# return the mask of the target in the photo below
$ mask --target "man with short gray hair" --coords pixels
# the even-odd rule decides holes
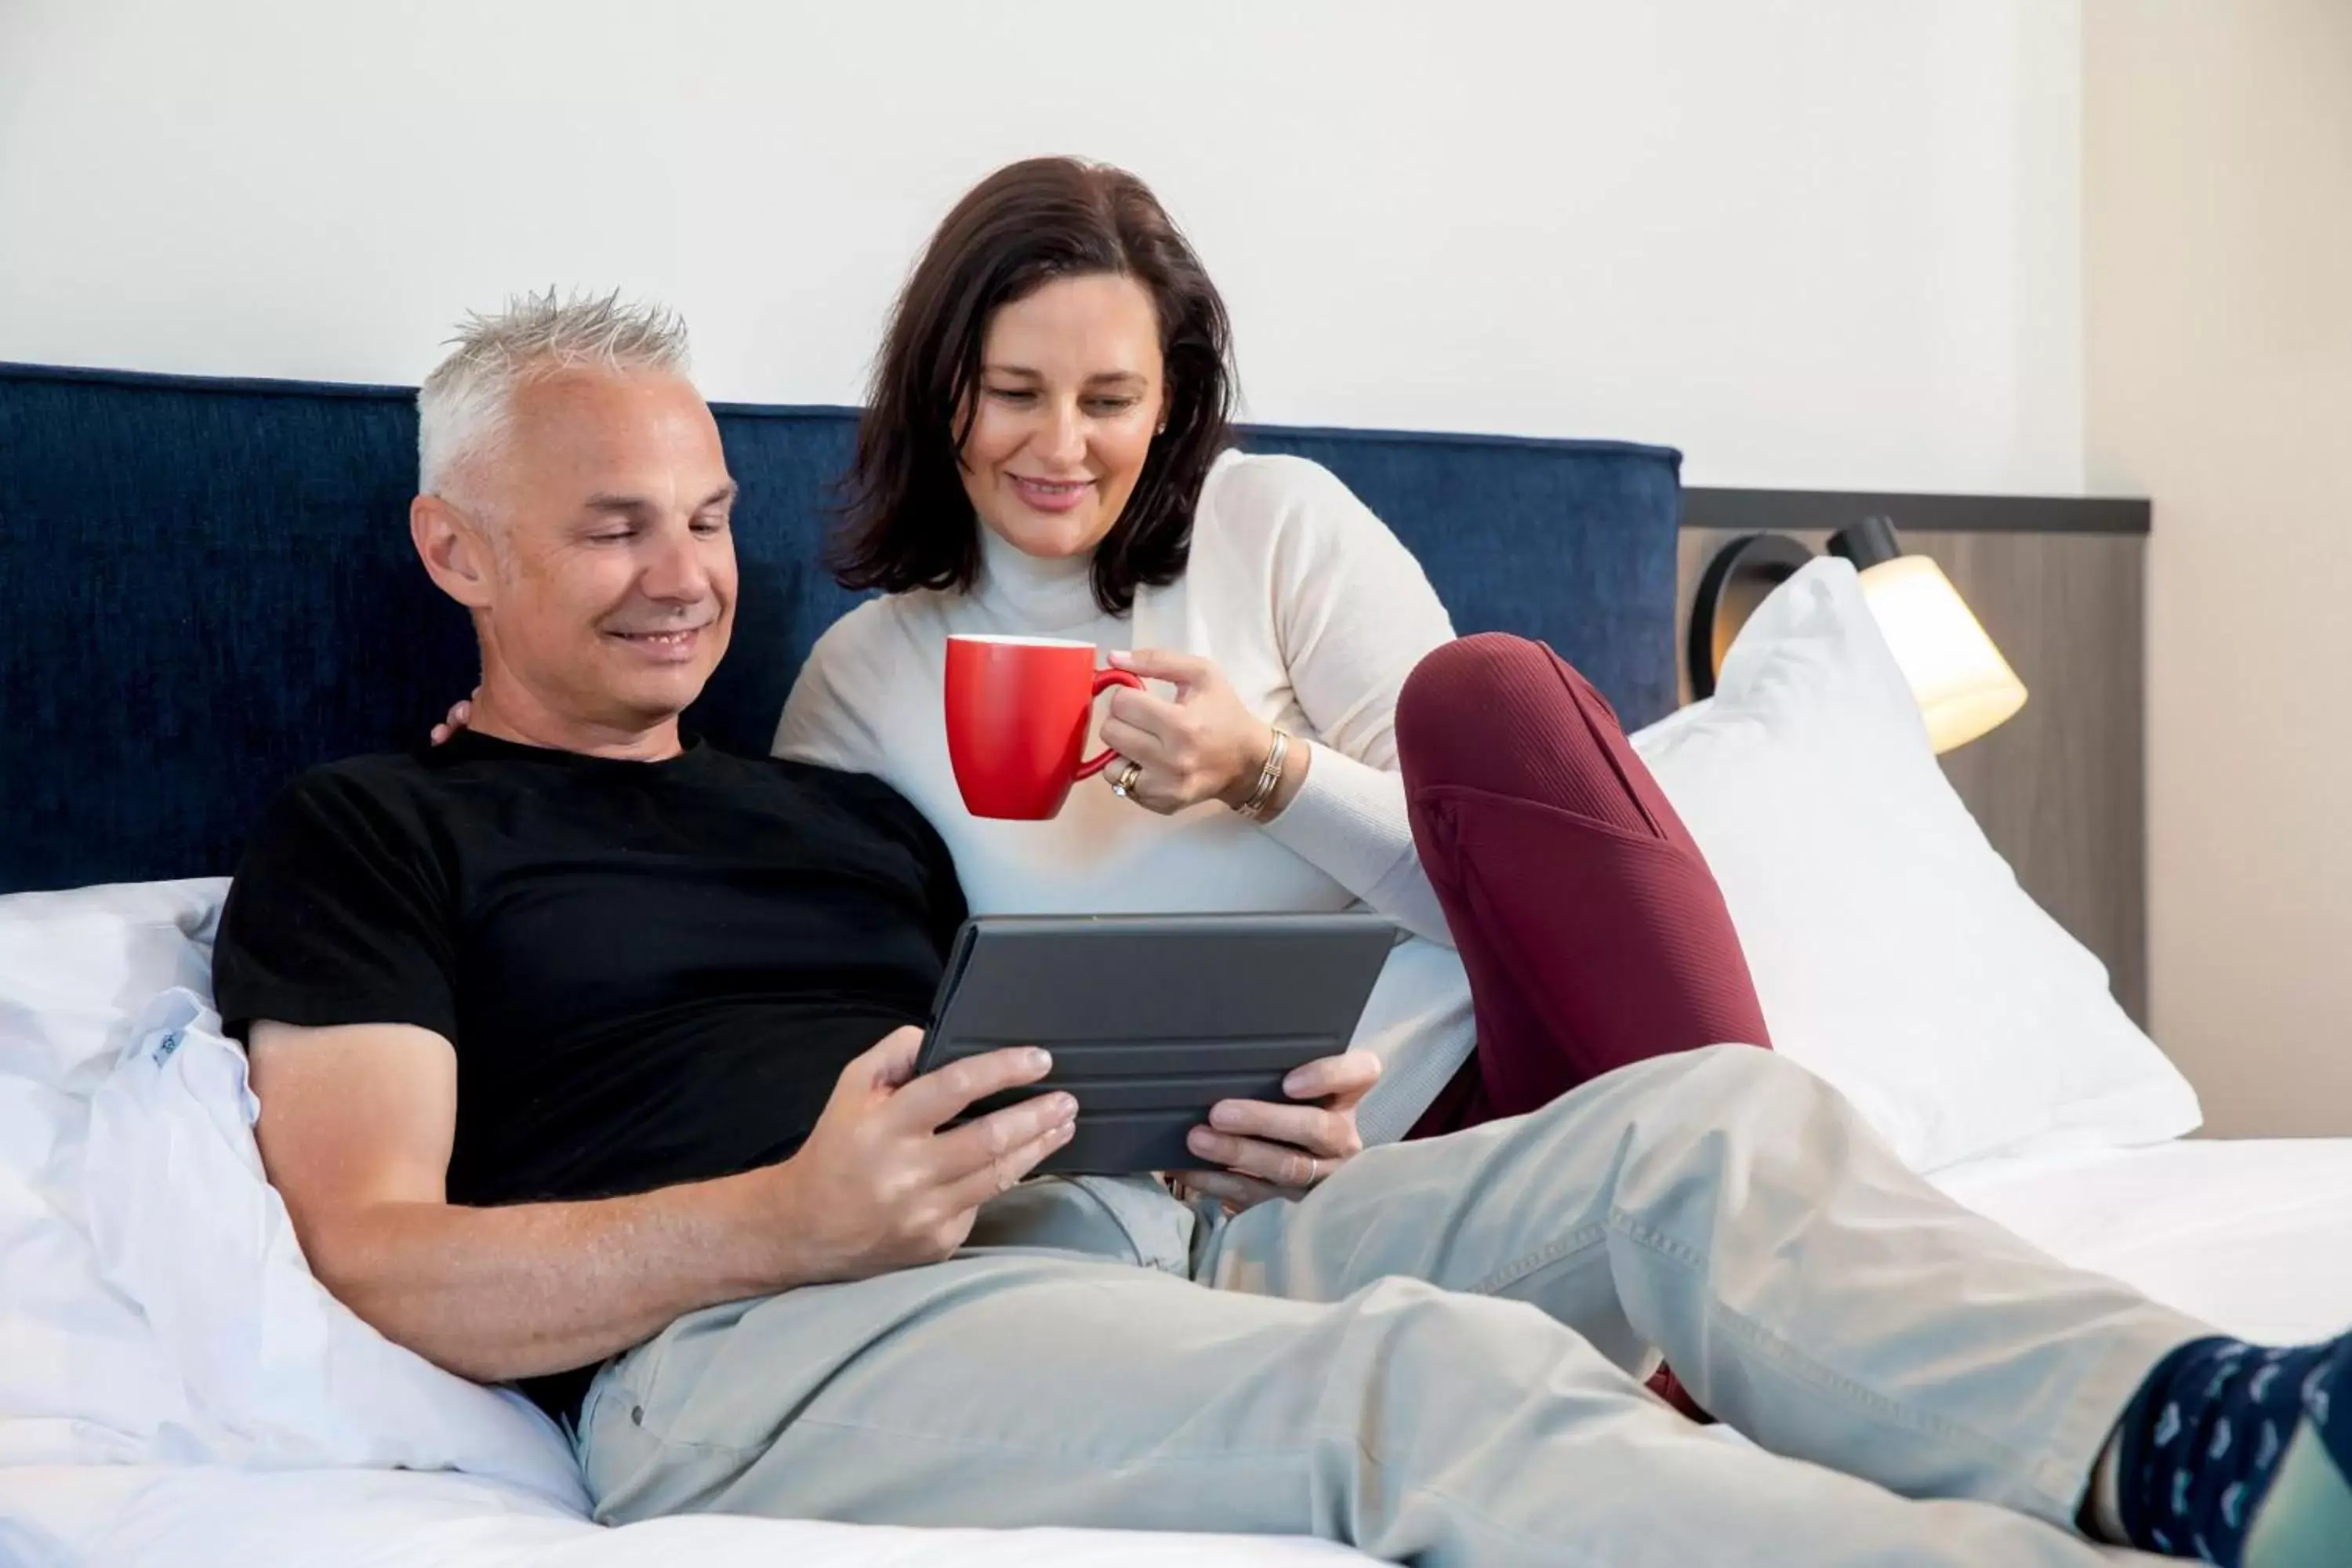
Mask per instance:
[[[484,672],[468,730],[421,754],[357,758],[303,774],[271,805],[239,868],[215,960],[216,989],[268,1104],[257,1135],[320,1280],[391,1338],[482,1381],[519,1379],[551,1411],[572,1415],[598,1363],[694,1310],[778,1280],[851,1271],[826,1237],[849,1229],[860,1264],[928,1254],[935,1231],[1012,1179],[1003,1163],[1068,1123],[1047,1105],[1001,1114],[969,1132],[858,1151],[901,1197],[887,1222],[921,1233],[918,1246],[893,1253],[860,1206],[871,1194],[835,1191],[810,1161],[790,1161],[853,1058],[874,1079],[903,1070],[963,904],[943,846],[907,803],[877,781],[782,761],[730,757],[681,734],[678,722],[730,637],[737,578],[729,520],[736,491],[710,413],[688,377],[684,328],[666,310],[544,295],[471,322],[420,392],[420,486],[409,523],[425,570],[474,620]],[[976,1090],[1030,1075],[1011,1054],[971,1070]]]
[[[690,370],[688,331],[682,318],[666,307],[625,301],[618,293],[569,300],[552,291],[521,297],[498,314],[469,316],[452,350],[427,376],[418,391],[419,492],[429,497],[447,494],[468,464],[487,460],[506,435],[523,383],[563,371],[592,370],[687,378]]]
[[[1780,1055],[1727,1046],[1622,1068],[1530,1116],[1364,1153],[1297,1201],[1187,1207],[1148,1181],[1023,1180],[1072,1130],[1070,1097],[1045,1094],[951,1128],[975,1102],[1044,1077],[1043,1053],[1009,1048],[915,1077],[921,1025],[965,904],[939,835],[884,784],[799,763],[720,755],[679,731],[732,630],[734,483],[674,316],[615,300],[544,297],[473,321],[421,392],[420,486],[409,523],[425,571],[473,616],[484,666],[468,727],[440,748],[331,763],[289,784],[253,835],[224,915],[215,962],[219,1010],[250,1051],[261,1151],[318,1278],[386,1336],[478,1381],[518,1380],[574,1429],[600,1518],[708,1510],[915,1524],[1058,1525],[1315,1534],[1428,1565],[1644,1562],[2093,1563],[2077,1517],[2114,1529],[2115,1496],[2172,1493],[2243,1525],[2261,1501],[2224,1489],[2255,1438],[2231,1385],[2281,1400],[2343,1375],[2340,1348],[2256,1353],[2110,1282],[2067,1268],[1942,1197],[1904,1170],[1839,1096]],[[2326,1556],[2344,1436],[2272,1430],[2286,1517]],[[1634,1381],[1653,1346],[1750,1446],[1704,1435]]]

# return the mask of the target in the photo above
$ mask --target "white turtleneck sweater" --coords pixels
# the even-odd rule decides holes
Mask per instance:
[[[1467,982],[1411,841],[1394,734],[1395,702],[1407,673],[1454,631],[1422,569],[1383,524],[1328,471],[1303,458],[1225,453],[1210,471],[1196,513],[1187,571],[1174,584],[1140,587],[1129,616],[1106,616],[1093,600],[1087,559],[1036,560],[981,528],[982,567],[970,593],[919,591],[868,601],[844,616],[819,640],[789,700],[775,742],[777,754],[877,775],[921,809],[947,843],[975,914],[1328,910],[1368,904],[1406,929],[1367,1008],[1355,1042],[1383,1058],[1384,1078],[1358,1117],[1367,1143],[1401,1137],[1466,1057],[1473,1044]],[[1057,818],[1039,823],[974,818],[963,806],[950,765],[943,724],[944,644],[950,634],[1042,635],[1093,643],[1100,650],[1158,647],[1213,660],[1250,711],[1316,748],[1306,782],[1275,821],[1255,825],[1213,801],[1163,817],[1115,796],[1099,780],[1078,786]]]

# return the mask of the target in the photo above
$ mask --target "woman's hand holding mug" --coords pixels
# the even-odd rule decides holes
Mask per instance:
[[[1176,687],[1172,700],[1139,689],[1114,692],[1101,731],[1103,743],[1140,769],[1130,780],[1124,766],[1114,763],[1104,776],[1124,784],[1126,795],[1150,811],[1168,816],[1209,799],[1237,808],[1253,795],[1275,742],[1272,727],[1250,712],[1214,663],[1203,658],[1164,650],[1141,649],[1108,655],[1114,668]],[[1287,752],[1282,783],[1265,815],[1270,818],[1294,794],[1307,766],[1309,748],[1294,744]]]

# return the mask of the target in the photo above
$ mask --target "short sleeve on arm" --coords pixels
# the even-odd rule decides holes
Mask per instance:
[[[321,771],[297,779],[270,804],[251,836],[232,883],[214,953],[215,996],[227,1031],[241,1040],[259,1019],[310,1027],[375,1023],[414,1025],[456,1042],[456,920],[447,882],[423,826],[389,796],[336,771]]]

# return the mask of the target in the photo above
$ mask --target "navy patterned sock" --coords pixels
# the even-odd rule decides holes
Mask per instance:
[[[2352,1334],[2318,1345],[2271,1350],[2221,1336],[2195,1341],[2167,1355],[2134,1396],[2118,1426],[2117,1505],[2128,1542],[2136,1547],[2237,1568],[2284,1455],[2300,1430],[2345,1474],[2352,1474],[2352,1409],[2337,1415],[2332,1405],[2352,1405]]]

